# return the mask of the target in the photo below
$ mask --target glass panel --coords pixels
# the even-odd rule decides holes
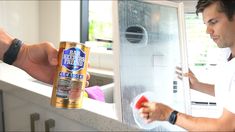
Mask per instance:
[[[136,124],[134,120],[131,105],[132,102],[135,97],[140,94],[147,91],[153,92],[157,101],[166,104],[179,111],[184,112],[185,107],[184,102],[184,95],[182,85],[182,81],[176,79],[175,70],[175,66],[181,66],[182,62],[181,61],[179,33],[179,27],[178,10],[177,8],[138,1],[119,1],[118,4],[119,21],[120,43],[120,78],[122,113],[123,121],[130,125]],[[160,125],[163,122],[159,122]]]

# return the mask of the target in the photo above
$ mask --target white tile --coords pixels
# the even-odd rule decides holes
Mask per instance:
[[[112,54],[106,55],[108,54],[100,54],[100,68],[103,69],[111,69],[109,70],[113,69],[114,65],[115,64],[114,59]]]
[[[96,67],[94,68],[99,68],[100,66],[99,62],[100,64],[100,55],[96,53],[92,53],[91,51],[89,59],[90,67],[94,67],[92,68]]]

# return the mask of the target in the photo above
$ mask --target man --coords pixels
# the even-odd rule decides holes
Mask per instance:
[[[187,73],[183,75],[190,77],[189,78],[191,88],[208,94],[213,95],[217,98],[218,102],[216,103],[222,108],[222,112],[219,118],[193,117],[176,111],[169,107],[163,104],[155,102],[143,103],[140,112],[141,116],[149,123],[155,120],[165,121],[167,120],[171,123],[177,125],[190,131],[235,131],[235,58],[234,60],[235,54],[235,0],[199,0],[196,7],[196,13],[202,12],[203,20],[207,27],[206,31],[217,45],[220,48],[230,48],[231,54],[227,63],[222,66],[221,70],[221,74],[218,75],[218,80],[215,85],[206,84],[199,82],[192,72]]]
[[[21,43],[21,41],[14,41],[17,39],[15,39],[10,35],[4,31],[4,29],[0,27],[0,60],[4,60],[4,62],[6,62],[19,68],[25,71],[30,75],[36,79],[46,83],[52,84],[56,69],[56,65],[58,64],[57,57],[58,52],[52,44],[48,42],[44,42],[39,44],[30,45]],[[87,79],[88,81],[90,77],[88,73]],[[87,86],[90,84],[87,80]],[[8,52],[8,55],[6,55],[6,52]]]

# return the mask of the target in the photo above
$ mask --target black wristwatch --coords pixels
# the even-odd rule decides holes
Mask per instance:
[[[175,124],[177,119],[177,115],[178,111],[174,110],[170,115],[168,118],[168,122],[174,125]]]
[[[6,64],[12,65],[13,63],[17,58],[17,56],[19,52],[23,42],[22,41],[18,39],[14,39],[8,49],[4,54],[3,58],[3,62],[8,63]]]

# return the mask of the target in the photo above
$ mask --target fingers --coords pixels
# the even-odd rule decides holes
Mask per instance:
[[[177,66],[175,72],[176,75],[177,73],[177,78],[181,80],[183,79],[183,77],[182,68]]]
[[[149,113],[140,113],[140,116],[145,119],[149,119]]]
[[[86,80],[90,80],[90,76],[89,72],[87,72],[86,79]]]
[[[89,81],[86,81],[86,87],[90,86],[89,85]]]
[[[183,75],[182,72],[176,71],[174,72],[177,74],[177,78],[181,80],[183,79]]]
[[[149,118],[149,114],[150,110],[148,108],[144,107],[142,107],[141,109],[140,107],[139,113],[140,111],[140,116],[146,119]]]
[[[187,73],[183,73],[182,68],[177,66],[175,72],[177,74],[177,78],[181,80],[184,78],[182,77],[190,77],[194,75],[190,69],[189,70]]]
[[[143,102],[142,105],[142,107],[150,107],[151,105],[151,103],[149,102]]]
[[[87,80],[90,80],[90,76],[89,72],[87,72],[86,77],[86,87],[90,86],[89,85],[89,81]]]
[[[152,113],[148,113],[148,115],[146,119],[145,120],[146,123],[150,123],[154,121],[153,116],[152,118]]]
[[[148,113],[152,110],[150,110],[151,103],[147,102],[141,104],[142,106],[140,110],[141,113]]]
[[[176,70],[181,71],[182,71],[182,68],[178,66],[176,66]]]
[[[90,80],[90,76],[91,77],[88,71],[87,73],[86,78],[87,82],[86,80],[86,87],[90,86],[89,85],[89,81],[88,80]],[[90,65],[90,61],[88,61],[88,66],[87,66],[89,69]]]
[[[151,123],[154,119],[153,120],[153,115],[151,109],[148,107],[142,107],[139,112],[140,112],[140,117],[142,117],[146,123]],[[143,103],[144,106],[148,106],[151,104],[149,103]]]

